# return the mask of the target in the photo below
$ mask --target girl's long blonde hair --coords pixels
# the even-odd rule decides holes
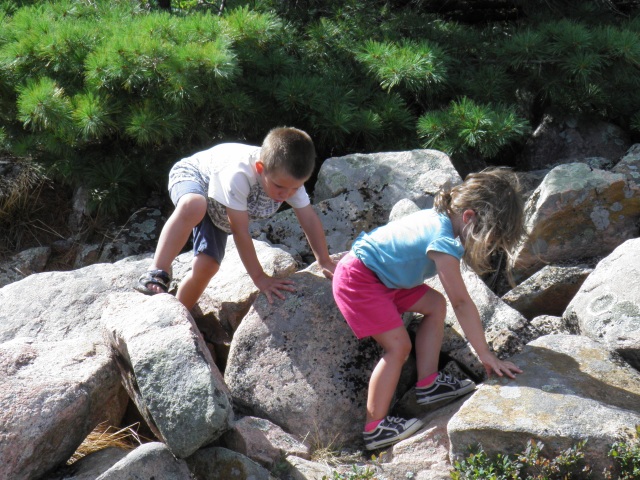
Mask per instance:
[[[523,202],[520,192],[520,185],[516,174],[508,168],[500,167],[493,167],[468,175],[464,182],[452,188],[445,188],[436,195],[434,206],[438,212],[453,215],[460,215],[469,208],[475,212],[475,221],[465,227],[462,233],[465,247],[464,260],[479,276],[492,270],[491,261],[492,255],[501,250],[511,259],[524,231],[524,211]],[[507,271],[511,283],[511,274]]]

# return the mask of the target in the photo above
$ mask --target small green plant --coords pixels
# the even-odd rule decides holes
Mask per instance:
[[[620,471],[617,480],[631,480],[640,478],[640,425],[636,425],[635,430],[635,437],[628,441],[618,441],[613,444],[609,452],[609,457],[613,459],[615,465],[612,469]],[[606,479],[615,479],[610,470],[604,474]]]
[[[541,455],[544,445],[531,439],[522,453],[512,458],[508,455],[498,454],[493,457],[489,457],[480,446],[467,458],[459,462],[455,462],[451,476],[452,480],[545,480],[586,479],[590,478],[590,468],[584,464],[584,456],[583,449],[586,443],[584,441],[560,453],[556,458],[548,459]]]
[[[522,465],[518,464],[507,456],[499,454],[491,460],[480,445],[477,450],[473,452],[465,459],[454,464],[454,469],[451,473],[452,480],[497,480],[518,479],[517,475]]]
[[[321,480],[376,480],[375,472],[368,467],[361,467],[353,464],[351,471],[345,473],[341,473],[334,471],[331,477],[323,476]]]
[[[592,469],[586,462],[584,450],[587,441],[582,441],[562,452],[554,458],[547,458],[542,455],[544,445],[531,439],[522,453],[513,456],[498,454],[492,457],[488,456],[481,445],[477,446],[468,457],[455,463],[450,477],[454,480],[575,480],[592,478],[591,474]],[[613,462],[603,473],[602,478],[609,480],[632,480],[640,478],[640,425],[636,425],[634,435],[628,439],[622,439],[612,444],[608,454]]]
[[[550,459],[545,458],[540,454],[544,446],[541,442],[530,441],[522,454],[518,456],[518,461],[522,463],[525,469],[530,474],[526,478],[528,480],[574,479],[590,478],[590,467],[584,465],[584,453],[583,451],[586,441],[581,441],[576,445],[569,448],[560,453],[557,457]]]

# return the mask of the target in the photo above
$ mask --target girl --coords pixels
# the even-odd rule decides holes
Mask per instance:
[[[336,267],[333,282],[333,292],[337,305],[358,339],[370,336],[385,350],[383,356],[373,370],[369,383],[366,420],[363,436],[366,448],[370,450],[387,446],[408,437],[421,428],[422,424],[418,419],[405,419],[387,416],[403,365],[411,351],[412,345],[401,316],[405,311],[421,313],[423,317],[415,338],[418,379],[416,386],[417,403],[424,404],[454,398],[472,391],[476,385],[469,380],[458,380],[438,371],[438,359],[444,332],[446,301],[442,294],[426,286],[423,281],[437,273],[462,328],[489,375],[493,372],[513,378],[522,371],[511,362],[498,359],[491,351],[486,341],[479,313],[464,284],[460,269],[461,258],[480,275],[489,270],[491,255],[501,249],[511,256],[523,230],[523,203],[517,191],[517,179],[514,173],[505,168],[493,168],[469,175],[461,185],[439,192],[435,199],[434,209],[422,210],[358,236],[349,252]]]

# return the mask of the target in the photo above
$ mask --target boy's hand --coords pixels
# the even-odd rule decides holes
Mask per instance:
[[[265,294],[270,305],[273,304],[273,299],[272,295],[274,295],[283,301],[285,298],[281,291],[296,292],[295,288],[291,285],[295,284],[292,280],[275,278],[264,274],[254,281],[255,285],[259,288],[260,292]]]
[[[500,378],[504,375],[514,380],[516,373],[522,373],[522,370],[510,361],[505,361],[498,359],[492,352],[488,352],[484,355],[480,356],[480,359],[484,366],[488,376],[490,376],[494,371]]]

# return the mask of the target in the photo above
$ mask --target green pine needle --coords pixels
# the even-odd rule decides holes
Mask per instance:
[[[63,129],[68,128],[71,124],[72,109],[70,101],[65,95],[64,90],[51,79],[46,77],[42,77],[38,80],[29,80],[25,86],[19,89],[18,108],[18,119],[22,122],[24,127],[36,131]]]

